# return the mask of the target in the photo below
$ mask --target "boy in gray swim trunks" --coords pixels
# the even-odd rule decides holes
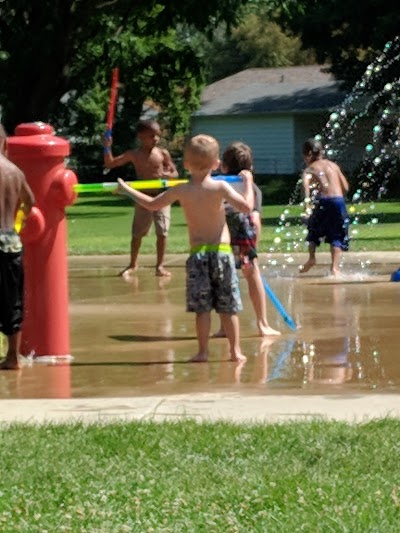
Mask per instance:
[[[119,191],[134,199],[145,208],[154,211],[179,200],[183,209],[188,227],[191,252],[186,264],[187,284],[187,311],[196,313],[196,329],[199,347],[198,352],[190,361],[195,362],[204,362],[208,360],[209,352],[208,348],[211,322],[211,310],[215,309],[220,316],[230,347],[230,361],[240,362],[246,359],[240,349],[238,312],[242,309],[234,258],[230,246],[230,236],[225,217],[224,201],[228,202],[240,212],[249,213],[253,210],[253,181],[250,173],[244,179],[244,189],[243,196],[237,192],[226,182],[213,180],[210,173],[219,167],[219,145],[215,139],[207,135],[198,135],[189,140],[184,150],[184,165],[191,175],[191,180],[187,183],[172,187],[153,198],[129,187],[123,180],[119,180]]]
[[[24,282],[22,258],[22,244],[19,236],[14,229],[15,215],[20,205],[26,217],[29,213],[34,203],[33,194],[22,171],[5,157],[6,135],[4,129],[0,124],[0,331],[6,335],[8,340],[8,348],[5,359],[0,362],[0,370],[16,370],[20,369],[19,354],[24,303]]]

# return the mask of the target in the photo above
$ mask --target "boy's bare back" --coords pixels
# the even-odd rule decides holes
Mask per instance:
[[[317,159],[305,170],[305,173],[311,173],[314,179],[316,179],[319,185],[319,191],[324,196],[336,197],[343,196],[349,189],[348,183],[339,166],[334,162],[324,159]]]
[[[191,248],[203,244],[211,244],[230,243],[230,234],[226,223],[225,212],[223,201],[226,196],[226,184],[216,181],[211,178],[205,178],[201,183],[189,183],[184,185],[180,185],[176,190],[178,200],[183,208],[188,227],[189,237]]]
[[[15,214],[21,202],[26,203],[30,208],[33,203],[33,196],[26,182],[23,172],[4,156],[0,153],[0,230],[13,230],[15,221]]]

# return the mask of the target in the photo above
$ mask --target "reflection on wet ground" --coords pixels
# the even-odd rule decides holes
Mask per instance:
[[[300,327],[297,332],[291,332],[269,301],[268,312],[271,325],[281,330],[284,335],[276,340],[256,337],[256,326],[245,282],[241,281],[245,309],[241,314],[242,350],[249,358],[242,366],[227,362],[228,353],[226,339],[211,339],[211,356],[208,364],[194,364],[186,362],[197,350],[194,326],[194,316],[185,312],[184,267],[172,267],[173,276],[171,280],[155,278],[153,268],[143,268],[129,284],[116,276],[118,269],[111,266],[96,267],[89,263],[70,270],[71,349],[74,360],[72,365],[27,364],[20,372],[3,372],[0,376],[0,398],[46,398],[130,396],[224,391],[271,393],[318,393],[353,394],[370,390],[398,392],[400,387],[400,337],[398,308],[400,284],[388,281],[396,265],[384,265],[372,272],[349,272],[337,281],[325,277],[325,271],[317,270],[303,277],[297,276],[295,267],[284,271],[265,269],[270,286]],[[214,331],[219,326],[216,315],[213,319]]]

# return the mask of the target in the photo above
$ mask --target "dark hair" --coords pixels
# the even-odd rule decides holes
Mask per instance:
[[[154,120],[140,120],[137,125],[136,130],[137,133],[148,131],[160,130],[160,127],[158,123]]]
[[[225,150],[222,157],[222,162],[225,166],[228,173],[235,175],[239,174],[242,170],[252,170],[253,165],[253,161],[252,152],[249,146],[241,142],[234,142],[229,145]]]
[[[323,148],[322,143],[314,138],[310,138],[304,143],[303,148],[303,155],[311,155],[315,157],[317,157],[323,153]]]

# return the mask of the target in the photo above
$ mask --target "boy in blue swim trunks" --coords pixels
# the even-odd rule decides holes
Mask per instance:
[[[248,286],[250,298],[256,315],[257,326],[260,337],[281,335],[279,331],[275,330],[269,325],[267,317],[266,298],[257,258],[257,245],[261,228],[262,194],[260,190],[253,182],[254,206],[252,213],[248,214],[238,212],[233,206],[226,202],[225,209],[227,222],[231,237],[231,243],[235,257],[236,268],[241,269]],[[223,154],[221,164],[221,171],[225,174],[245,176],[252,176],[253,162],[252,152],[249,146],[241,142],[234,142],[227,147]],[[244,182],[231,184],[237,192],[243,193]],[[225,333],[221,323],[221,328],[213,337],[224,337]]]
[[[230,347],[230,361],[239,362],[246,360],[240,348],[238,311],[242,309],[238,280],[230,244],[230,236],[225,217],[224,201],[228,202],[237,210],[244,213],[250,213],[253,208],[253,181],[250,173],[243,177],[244,187],[243,195],[236,192],[228,183],[211,179],[211,172],[219,167],[219,146],[217,140],[207,135],[198,135],[189,140],[184,151],[184,165],[191,175],[189,183],[177,185],[168,189],[154,198],[129,187],[123,180],[119,180],[119,191],[134,199],[145,208],[153,211],[178,201],[183,209],[188,227],[191,252],[186,264],[186,289],[187,311],[196,313],[196,328],[198,343],[198,352],[190,361],[195,362],[204,362],[208,360],[209,350],[209,338],[211,322],[211,310],[215,309],[220,316]]]
[[[4,129],[0,124],[0,332],[7,336],[8,346],[6,356],[0,363],[0,370],[16,370],[20,369],[19,354],[24,304],[24,276],[22,260],[22,244],[19,236],[14,229],[15,215],[20,206],[27,217],[34,203],[34,197],[22,171],[6,158],[6,135]]]
[[[316,248],[324,241],[330,244],[331,250],[331,274],[336,277],[340,271],[340,261],[342,251],[348,251],[349,245],[348,227],[349,221],[344,196],[349,191],[349,185],[339,166],[335,163],[324,158],[322,143],[312,138],[305,142],[303,149],[303,157],[307,167],[303,173],[303,183],[306,207],[311,205],[311,192],[314,191],[313,208],[308,207],[309,215],[307,240],[309,244],[309,260],[299,268],[300,273],[304,273],[310,270],[316,263]]]

